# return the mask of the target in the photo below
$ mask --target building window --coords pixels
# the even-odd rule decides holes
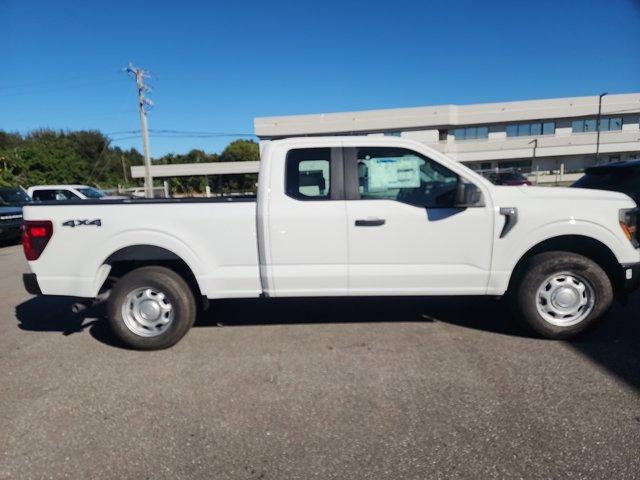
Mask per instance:
[[[399,137],[401,136],[401,132],[399,131],[387,131],[383,132],[384,136],[392,136]]]
[[[474,127],[456,128],[454,131],[455,140],[483,139],[488,138],[488,127],[479,126],[481,127]]]
[[[596,119],[581,119],[572,121],[572,129],[573,133],[581,133],[596,132]],[[623,121],[621,117],[608,117],[600,119],[600,131],[618,131],[622,129]]]
[[[550,121],[548,122],[539,122],[515,124],[510,124],[506,126],[506,133],[507,137],[527,136],[550,135],[555,134],[555,122]]]
[[[618,131],[622,129],[622,117],[612,117],[610,118],[600,118],[600,131]]]

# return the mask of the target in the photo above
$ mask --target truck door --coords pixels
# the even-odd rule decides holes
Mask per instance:
[[[347,232],[343,174],[342,149],[338,148],[292,148],[272,156],[266,220],[259,215],[259,221],[269,229],[264,236],[266,246],[263,260],[266,281],[265,290],[269,296],[290,296],[347,295]]]
[[[359,147],[344,149],[349,249],[349,295],[390,295],[485,294],[491,266],[494,214],[488,197],[484,207],[454,208],[456,187],[460,179],[459,175],[435,161],[411,150],[393,147]]]

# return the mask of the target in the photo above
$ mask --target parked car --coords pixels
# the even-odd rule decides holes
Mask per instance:
[[[20,229],[23,218],[22,208],[18,206],[0,206],[0,241],[10,241],[20,239]]]
[[[73,201],[58,204],[26,206],[23,245],[31,273],[24,274],[24,284],[30,293],[84,297],[88,303],[106,299],[110,327],[125,344],[137,349],[158,349],[174,345],[194,323],[198,303],[208,305],[208,299],[266,297],[442,295],[511,295],[519,318],[544,337],[556,339],[574,337],[607,312],[615,297],[623,297],[640,285],[640,253],[635,202],[622,193],[570,188],[518,188],[497,186],[448,156],[415,141],[390,137],[309,137],[262,143],[257,197],[245,197],[153,200]]]
[[[28,194],[20,187],[0,187],[0,206],[16,206],[21,207],[29,203],[32,201]]]
[[[479,172],[495,185],[520,186],[525,185],[529,186],[533,184],[519,171],[512,169],[505,169],[500,171],[490,170]]]
[[[574,183],[571,187],[615,191],[624,193],[628,195],[640,205],[640,160],[632,160],[634,161],[620,162],[586,168],[584,176]]]
[[[99,189],[85,185],[43,185],[30,187],[27,191],[28,195],[36,202],[49,201],[89,200],[97,200],[120,199],[129,198],[122,196],[111,196],[107,195]]]
[[[146,192],[144,187],[135,187],[137,188],[127,189],[124,191],[128,194],[130,198],[146,198]],[[154,198],[170,198],[165,196],[166,193],[164,187],[153,187]]]

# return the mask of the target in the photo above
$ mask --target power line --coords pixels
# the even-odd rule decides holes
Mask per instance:
[[[192,131],[186,131],[166,129],[151,129],[150,131],[155,133],[168,134],[198,135],[209,136],[256,136],[252,133],[228,132]]]
[[[153,138],[166,138],[185,139],[189,138],[198,139],[206,139],[227,138],[235,138],[239,136],[235,134],[213,135],[183,135],[161,134],[155,134],[153,133],[149,135]],[[245,135],[248,136],[255,137],[255,135]]]
[[[132,130],[118,131],[105,133],[105,135],[110,136],[114,135],[127,134],[138,134],[140,133],[140,129],[134,129],[136,130]]]
[[[130,135],[132,136],[127,136],[119,138],[112,138],[111,141],[114,142],[122,141],[124,140],[135,139],[139,138],[139,135]]]
[[[103,155],[107,148],[110,143],[110,139],[106,138],[104,142],[103,148],[101,150],[99,154],[89,175],[89,177],[93,177],[92,176]]]
[[[151,137],[178,138],[204,138],[227,137],[255,137],[256,135],[252,133],[226,132],[215,132],[193,131],[170,130],[166,129],[148,129]],[[141,130],[133,130],[110,132],[106,135],[132,134],[139,133]]]

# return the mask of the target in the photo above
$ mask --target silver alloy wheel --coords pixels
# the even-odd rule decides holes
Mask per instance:
[[[127,328],[135,334],[145,337],[153,337],[164,333],[170,326],[174,318],[174,308],[163,292],[153,287],[142,287],[132,290],[126,297],[122,305],[122,317]]]
[[[537,310],[544,320],[555,326],[566,327],[580,323],[591,313],[595,305],[595,290],[589,281],[575,273],[567,272],[560,272],[550,276],[541,283],[536,295]]]

